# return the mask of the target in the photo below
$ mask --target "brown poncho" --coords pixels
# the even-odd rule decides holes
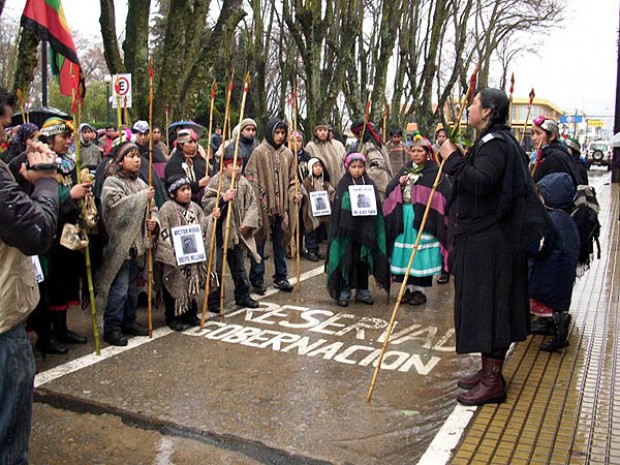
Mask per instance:
[[[330,141],[323,142],[317,141],[311,141],[306,145],[305,149],[311,157],[315,157],[321,160],[329,178],[330,183],[334,186],[337,186],[340,180],[345,173],[344,160],[346,157],[346,151],[344,147],[341,143]]]
[[[262,223],[255,235],[256,240],[260,242],[269,235],[273,218],[277,216],[282,217],[282,228],[285,236],[283,245],[286,246],[290,241],[289,217],[294,216],[289,214],[289,208],[294,208],[289,200],[288,189],[294,186],[296,174],[294,168],[293,156],[290,150],[282,145],[276,150],[266,139],[253,151],[244,173],[253,188],[258,200],[260,214]]]
[[[232,202],[233,212],[231,219],[230,241],[227,248],[233,248],[241,242],[253,256],[257,262],[260,262],[260,257],[257,252],[256,243],[253,236],[256,231],[260,228],[260,223],[261,219],[259,215],[258,204],[253,188],[245,177],[242,176],[236,180],[237,195]],[[220,175],[219,173],[211,179],[202,199],[202,204],[205,213],[210,215],[214,209],[216,198]],[[222,196],[230,187],[232,180],[223,174],[222,180],[221,193]],[[239,229],[242,225],[250,228],[250,232],[245,236],[239,234]],[[227,218],[223,215],[218,221],[218,223],[224,225]]]
[[[208,239],[207,235],[210,230],[208,221],[199,205],[192,201],[187,207],[169,199],[161,208],[159,214],[161,225],[158,245],[154,259],[161,265],[162,282],[168,292],[175,299],[175,315],[179,316],[188,311],[191,303],[198,295],[204,283],[206,274],[206,262],[194,263],[182,266],[178,266],[174,249],[171,228],[191,224],[200,224],[205,248],[208,254]]]
[[[148,211],[148,185],[140,179],[132,179],[119,175],[114,175],[107,178],[104,183],[101,198],[101,213],[109,238],[103,252],[103,261],[96,280],[97,302],[97,308],[105,308],[111,284],[127,257],[133,244],[136,248],[138,258],[143,258],[147,248],[147,235],[146,222]],[[159,222],[157,208],[152,200],[152,218]]]

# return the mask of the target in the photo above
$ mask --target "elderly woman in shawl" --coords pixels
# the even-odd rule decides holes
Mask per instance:
[[[388,196],[383,206],[383,210],[386,226],[388,252],[390,256],[390,269],[395,282],[402,282],[416,241],[429,197],[438,172],[438,167],[435,161],[433,149],[429,140],[418,133],[414,135],[411,147],[411,160],[402,167],[387,188]],[[420,305],[426,302],[426,288],[432,286],[433,275],[441,273],[443,255],[447,258],[448,245],[447,240],[447,209],[448,187],[446,181],[441,181],[435,194],[427,222],[409,275],[407,290],[401,301],[413,305]]]

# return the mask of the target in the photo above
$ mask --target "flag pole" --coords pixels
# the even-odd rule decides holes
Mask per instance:
[[[148,63],[149,81],[149,131],[148,148],[149,160],[148,181],[149,189],[153,187],[153,112],[154,90],[154,70],[152,57],[149,57]],[[148,277],[147,290],[148,326],[149,337],[152,338],[153,330],[153,310],[152,305],[153,295],[153,242],[152,231],[147,228],[147,273]],[[148,201],[148,213],[147,218],[150,220],[152,216],[153,204],[153,198]]]
[[[446,159],[444,157],[439,167],[435,180],[433,184],[425,210],[418,232],[411,256],[410,257],[393,311],[390,321],[385,333],[385,338],[370,385],[367,397],[367,400],[370,404],[375,388],[378,375],[396,320],[402,298],[405,292],[410,272],[413,265],[430,211],[434,195],[441,180],[444,164]],[[456,129],[460,127],[460,121],[466,105],[461,105],[457,119],[453,122],[452,135],[457,134]],[[465,97],[466,103],[473,92],[474,87],[469,84]],[[479,62],[472,75],[472,83],[477,74],[479,67]]]
[[[200,328],[203,329],[205,324],[208,305],[208,300],[210,292],[210,278],[215,258],[215,250],[218,218],[213,216],[213,224],[208,253],[208,263],[206,272],[205,295],[203,303]],[[218,184],[214,208],[218,208],[221,196],[223,177],[224,156],[226,143],[226,133],[228,122],[228,117],[230,109],[230,105],[234,79],[234,71],[233,69],[227,91],[225,113],[222,135],[222,155],[220,161]]]
[[[223,250],[222,269],[220,287],[220,315],[224,314],[225,283],[226,267],[227,262],[228,244],[230,237],[231,220],[232,216],[234,198],[229,203],[227,210],[225,233],[223,243]],[[237,164],[240,142],[241,130],[239,130],[236,137],[233,161],[233,170],[231,180],[230,188],[235,190],[235,186],[237,171]],[[239,128],[244,118],[244,114],[249,85],[250,77],[249,72],[247,72],[244,81],[244,86],[240,110],[239,117]]]
[[[213,122],[214,102],[217,90],[217,84],[215,79],[213,79],[211,94],[210,110],[209,125],[208,134],[207,159],[207,166],[209,166],[212,155],[215,156],[212,154],[211,141],[213,126]]]

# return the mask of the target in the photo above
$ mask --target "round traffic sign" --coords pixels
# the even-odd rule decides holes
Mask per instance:
[[[115,91],[119,96],[123,96],[127,94],[128,93],[130,89],[130,85],[129,81],[126,77],[122,76],[119,76],[116,81],[115,84]]]

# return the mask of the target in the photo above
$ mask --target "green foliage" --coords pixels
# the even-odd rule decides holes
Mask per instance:
[[[81,122],[87,122],[97,127],[105,127],[107,114],[106,111],[106,83],[102,81],[94,81],[87,84],[87,93],[83,105]],[[49,105],[65,112],[70,115],[71,109],[72,99],[61,94],[57,80],[54,79],[49,82],[49,92],[48,97]],[[115,117],[112,112],[111,117]]]

